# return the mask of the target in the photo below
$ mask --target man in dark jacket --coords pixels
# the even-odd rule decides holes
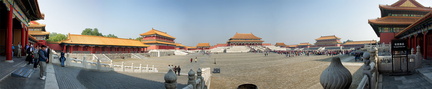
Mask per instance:
[[[40,73],[40,78],[41,80],[45,80],[46,72],[46,64],[49,63],[49,58],[47,54],[48,54],[47,51],[47,47],[44,45],[40,46],[43,48],[40,50],[39,51],[39,57]]]

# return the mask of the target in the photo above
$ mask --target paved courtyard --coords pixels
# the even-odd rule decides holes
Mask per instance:
[[[200,67],[221,68],[221,74],[212,74],[211,85],[211,89],[233,89],[242,84],[256,84],[259,88],[274,89],[303,89],[307,88],[314,89],[320,88],[319,79],[321,73],[330,63],[331,56],[301,56],[288,58],[283,55],[275,54],[271,54],[266,57],[262,54],[258,53],[231,53],[229,54],[214,54],[210,56],[200,54],[196,54],[183,56],[169,56],[156,58],[142,59],[122,59],[114,60],[116,64],[124,61],[126,66],[131,64],[129,63],[134,63],[134,65],[140,64],[147,65],[145,64],[154,65],[158,69],[160,73],[166,73],[168,69],[168,65],[180,65],[182,69],[181,73],[187,73],[191,68],[195,71]],[[363,62],[353,62],[353,56],[340,56],[342,61],[345,61],[344,64],[354,76],[352,88],[356,87],[361,78],[361,69],[359,70]],[[163,77],[162,75],[154,80],[155,77],[147,77],[141,76],[141,78],[163,82]],[[198,63],[194,62],[190,63],[190,58],[194,58],[198,56]],[[187,78],[179,79],[178,82],[187,82]],[[149,75],[155,75],[155,73],[146,73]],[[132,74],[127,74],[125,75],[137,76]],[[216,60],[216,64],[214,64],[215,58]]]

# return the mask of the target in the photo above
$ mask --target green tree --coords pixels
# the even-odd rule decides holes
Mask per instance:
[[[109,34],[104,36],[107,37],[118,38],[118,37],[113,34]]]
[[[103,36],[102,33],[99,32],[97,28],[92,29],[90,28],[86,28],[86,29],[82,31],[81,35],[86,35],[99,36]]]
[[[135,40],[142,41],[143,37],[141,36],[136,38],[135,39]]]
[[[46,40],[49,42],[57,42],[62,41],[67,39],[67,36],[64,34],[54,32],[50,33],[49,38],[49,39]]]

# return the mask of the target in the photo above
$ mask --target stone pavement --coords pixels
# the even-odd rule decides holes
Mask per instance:
[[[416,74],[401,76],[397,76],[383,75],[383,78],[382,89],[432,89],[432,83],[431,83],[421,76],[420,74],[416,73]]]
[[[432,61],[430,60],[422,60],[422,68],[420,68],[416,69],[416,73],[415,73],[411,75],[397,76],[383,75],[383,84],[382,89],[405,89],[409,88],[416,89],[432,89]]]
[[[45,83],[44,81],[39,79],[39,73],[40,73],[39,69],[36,69],[32,75],[31,74],[30,78],[14,77],[13,77],[9,75],[4,76],[5,78],[0,81],[0,89],[43,89],[45,85]],[[32,65],[27,65],[23,67],[31,68],[34,66]],[[12,72],[6,72],[9,74]]]

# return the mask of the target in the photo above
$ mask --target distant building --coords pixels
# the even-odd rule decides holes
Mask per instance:
[[[35,37],[31,37],[29,34],[29,28],[28,28],[30,21],[39,20],[44,18],[44,14],[40,13],[39,5],[37,0],[2,0],[0,4],[0,24],[1,22],[0,29],[0,55],[5,55],[6,62],[13,62],[12,58],[13,53],[18,53],[16,52],[12,52],[17,50],[18,49],[13,50],[11,46],[17,46],[18,42],[19,44],[20,42],[23,49],[20,50],[25,50],[25,45],[29,43],[35,43],[35,45],[39,45],[38,44]],[[22,51],[22,56],[25,56],[25,51]]]
[[[381,18],[373,19],[372,19],[368,21],[378,37],[380,37],[380,43],[384,43],[389,44],[391,41],[396,35],[396,34],[400,32],[410,25],[417,21],[432,10],[432,8],[429,7],[425,7],[416,1],[414,0],[400,0],[391,5],[379,5],[379,7],[381,11]]]
[[[210,43],[198,43],[196,47],[196,49],[205,50],[209,49],[210,47]]]
[[[308,48],[312,46],[312,44],[308,43],[301,43],[297,45],[297,48]]]
[[[74,53],[138,53],[142,52],[146,50],[145,48],[150,46],[141,43],[141,42],[137,40],[127,39],[118,38],[106,37],[98,36],[82,35],[68,34],[68,38],[67,39],[60,42],[59,43],[61,47],[62,45],[63,51],[62,49],[63,52]]]
[[[155,49],[176,49],[177,46],[180,46],[175,43],[174,41],[176,38],[170,35],[169,35],[165,32],[160,31],[152,28],[151,30],[145,33],[139,34],[143,37],[142,42],[143,43],[150,46],[149,48],[148,46],[148,50]]]
[[[338,47],[343,43],[341,42],[340,41],[341,38],[334,36],[336,35],[331,35],[329,36],[322,36],[319,38],[315,39],[316,41],[315,46],[318,47],[322,47],[333,46],[331,47],[335,46]]]
[[[256,36],[251,33],[237,33],[232,37],[230,38],[228,42],[227,41],[228,46],[234,46],[238,45],[242,46],[247,45],[262,45],[263,42],[265,42],[261,40],[262,38]]]
[[[35,21],[31,21],[29,24],[28,30],[29,28],[28,34],[37,39],[39,44],[46,45],[47,45],[46,40],[50,38],[49,37],[50,32],[46,32],[46,28],[45,30],[46,25],[45,24],[41,24]]]
[[[287,46],[283,43],[276,43],[275,46],[281,47],[285,47]]]
[[[377,41],[375,40],[368,40],[366,41],[348,41],[343,44],[343,47],[346,48],[362,48],[363,47],[367,44],[377,44]]]
[[[297,48],[298,45],[288,45],[285,47],[293,49],[296,48]]]

